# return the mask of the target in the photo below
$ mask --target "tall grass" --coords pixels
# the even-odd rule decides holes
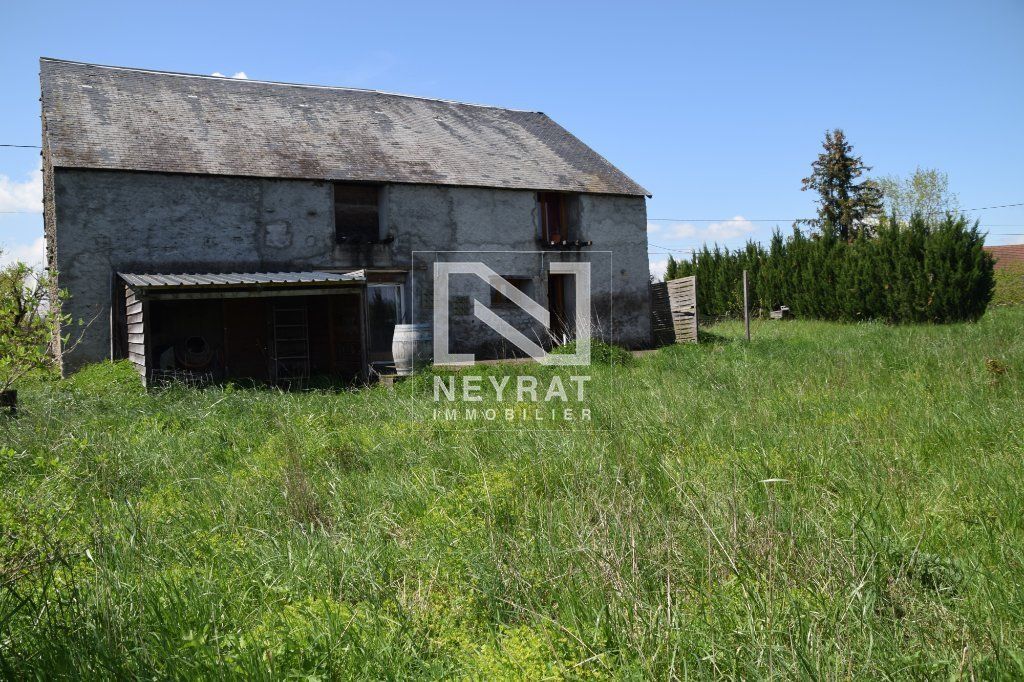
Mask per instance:
[[[994,275],[995,282],[992,305],[1024,305],[1024,262],[1011,262],[1003,267],[995,270]]]
[[[174,388],[146,393],[126,365],[95,365],[69,379],[22,386],[23,414],[0,424],[0,670],[6,677],[397,677],[402,676],[534,679],[549,677],[980,677],[1024,675],[1024,364],[1024,308],[1000,308],[975,324],[940,326],[755,322],[752,344],[742,343],[740,325],[719,324],[717,343],[669,348],[625,366],[595,367],[590,395],[596,420],[525,429],[519,424],[421,421],[430,408],[418,382],[337,394]],[[529,369],[520,365],[486,370],[516,374]]]

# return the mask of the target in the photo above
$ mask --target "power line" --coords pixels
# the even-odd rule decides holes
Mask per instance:
[[[995,232],[987,232],[987,236],[1017,236],[1023,234],[1023,233]],[[1024,227],[1024,225],[998,225],[992,226],[980,225],[979,230],[986,230],[990,227]],[[672,247],[663,247],[659,246],[658,248],[674,248]],[[652,246],[658,246],[653,244],[648,243]],[[737,236],[743,236],[742,234]]]
[[[971,211],[986,210],[1004,208],[1013,207],[1024,206],[1024,202],[1020,202],[1018,203],[1013,203],[1001,205],[981,207],[976,208],[960,209],[962,211]]]
[[[695,249],[691,248],[683,248],[671,247],[655,244],[648,242],[649,247],[650,246],[669,251],[684,251],[691,252]]]
[[[817,218],[796,218],[774,219],[751,219],[737,216],[727,218],[707,219],[654,218],[648,218],[647,221],[688,222],[787,222],[794,222],[806,220],[817,220]],[[1024,206],[1024,202],[972,208],[958,209],[959,212],[968,212]],[[942,211],[932,211],[927,214],[939,213]]]
[[[0,144],[0,147],[17,148],[32,148],[37,149],[42,148],[38,145],[32,145],[10,144]]]
[[[668,218],[647,218],[648,221],[689,222],[778,222],[787,222],[805,219],[784,218],[786,219],[751,219],[735,216],[730,218],[708,219],[690,219]]]
[[[680,248],[670,247],[649,243],[649,246],[668,252],[686,252],[691,253],[696,250],[692,248]],[[43,211],[0,211],[0,214],[21,214],[30,215],[32,214],[41,215]],[[1024,233],[992,232],[988,232],[987,236],[1024,236]],[[986,229],[990,227],[1024,227],[1024,225],[1014,224],[998,224],[989,226],[981,225],[978,229]],[[979,209],[969,209],[972,210],[981,210]]]

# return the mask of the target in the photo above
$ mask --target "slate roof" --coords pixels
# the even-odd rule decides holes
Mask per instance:
[[[365,274],[363,270],[344,273],[336,273],[320,271],[297,272],[200,274],[196,273],[174,274],[151,274],[117,273],[130,287],[148,288],[248,286],[271,285],[291,285],[334,284],[365,281]]]
[[[454,185],[634,195],[650,194],[545,114],[348,88],[287,84],[103,66],[44,58],[40,60],[44,141],[55,167],[128,170],[198,174]]]

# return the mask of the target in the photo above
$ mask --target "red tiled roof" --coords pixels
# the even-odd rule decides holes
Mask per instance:
[[[1013,264],[1024,263],[1024,244],[1014,244],[1016,245],[985,246],[984,249],[990,253],[995,259],[995,264],[996,268],[1003,267],[1007,267]]]

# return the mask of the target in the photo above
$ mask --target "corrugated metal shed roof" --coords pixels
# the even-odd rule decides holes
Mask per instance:
[[[85,64],[43,58],[41,62],[42,105],[46,142],[55,166],[65,167],[267,177],[455,185],[635,195],[650,193],[544,114],[355,89],[241,80]]]
[[[151,274],[117,273],[131,287],[151,288],[190,287],[225,287],[240,286],[329,284],[365,281],[365,274],[363,270],[346,273],[334,273],[318,271],[301,272],[197,274],[192,273],[182,274]]]

